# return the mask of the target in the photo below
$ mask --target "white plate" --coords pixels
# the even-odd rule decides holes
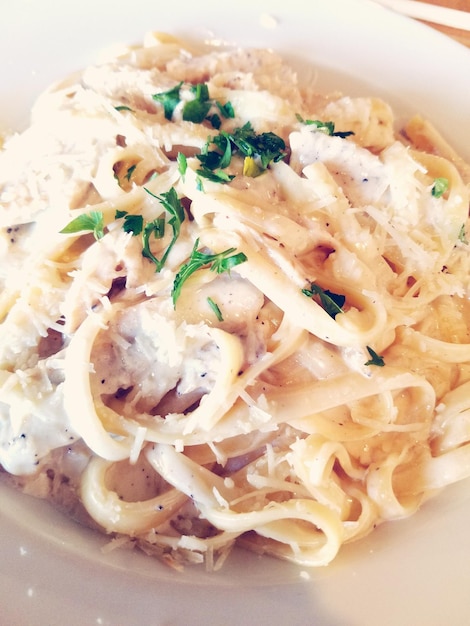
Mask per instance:
[[[100,550],[106,540],[67,521],[46,505],[0,487],[0,623],[10,626],[81,626],[85,625],[150,626],[256,625],[383,626],[459,626],[468,623],[470,566],[470,483],[466,482],[449,489],[410,519],[384,526],[362,542],[346,547],[331,567],[306,573],[291,565],[238,551],[220,573],[210,575],[193,568],[180,575],[141,555],[122,551],[102,554]],[[0,125],[22,127],[27,123],[27,113],[37,93],[52,81],[91,62],[114,43],[139,42],[146,30],[165,30],[199,39],[275,47],[299,66],[319,87],[386,97],[401,113],[418,111],[431,118],[463,155],[470,159],[470,52],[432,30],[364,0],[268,0],[238,0],[232,3],[193,0],[163,3],[156,0],[83,0],[71,4],[58,0],[17,0],[4,9],[0,26],[0,53],[2,61],[0,88]]]

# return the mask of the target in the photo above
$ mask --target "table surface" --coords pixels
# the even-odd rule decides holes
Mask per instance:
[[[447,27],[433,24],[428,24],[431,26],[450,36],[466,46],[470,47],[470,32],[468,31],[457,29]],[[425,0],[427,4],[438,5],[463,11],[470,12],[470,0]]]

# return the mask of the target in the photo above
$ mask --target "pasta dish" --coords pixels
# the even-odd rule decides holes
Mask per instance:
[[[364,537],[379,524],[409,516],[440,489],[470,475],[470,267],[468,228],[470,169],[430,122],[417,114],[402,125],[388,103],[379,98],[319,93],[271,50],[198,46],[161,33],[149,33],[140,46],[131,46],[112,59],[87,68],[46,90],[35,103],[28,129],[5,137],[0,155],[1,282],[0,371],[0,460],[2,478],[27,493],[50,500],[73,518],[110,535],[109,547],[135,546],[176,568],[192,562],[219,569],[234,545],[308,566],[329,565],[344,544]]]

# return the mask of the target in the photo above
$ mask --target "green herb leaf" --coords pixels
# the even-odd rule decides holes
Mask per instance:
[[[208,148],[211,142],[209,141],[197,157],[206,169],[214,170],[217,169],[223,169],[229,166],[232,158],[232,145],[228,136],[221,133],[213,139],[212,143],[219,149],[210,151]]]
[[[212,298],[208,297],[207,302],[214,313],[216,317],[219,322],[224,322],[223,317],[219,307]]]
[[[271,132],[268,132],[258,135],[254,144],[255,152],[260,156],[262,166],[265,170],[271,161],[276,162],[285,157],[285,143],[282,138]]]
[[[135,165],[130,166],[127,171],[125,177],[127,180],[129,182],[132,175],[136,168],[136,164],[133,164]]]
[[[80,215],[67,224],[59,233],[66,234],[78,233],[84,231],[89,231],[93,232],[95,239],[100,240],[104,235],[104,226],[103,213],[100,211],[92,211],[88,213]]]
[[[167,192],[162,193],[161,196],[157,196],[144,187],[145,191],[154,198],[158,199],[165,209],[170,215],[168,222],[174,232],[171,240],[160,261],[151,253],[149,245],[150,234],[154,234],[157,239],[163,236],[165,220],[160,218],[151,222],[144,227],[144,242],[143,255],[154,262],[158,271],[160,271],[164,265],[168,256],[180,233],[181,225],[185,218],[184,208],[180,200],[174,187]]]
[[[341,138],[345,138],[349,136],[351,136],[355,134],[353,131],[335,131],[331,134],[334,136],[340,137]]]
[[[468,241],[466,237],[466,231],[465,224],[462,224],[462,225],[459,232],[458,239],[464,244],[468,245],[469,242]]]
[[[223,117],[233,119],[235,116],[235,114],[233,106],[230,101],[224,104],[223,104],[218,101],[217,100],[216,104],[219,109],[220,112]]]
[[[177,158],[178,170],[181,176],[184,177],[186,173],[187,169],[187,160],[186,156],[182,153],[178,151]]]
[[[195,99],[185,103],[182,117],[184,121],[189,121],[195,123],[202,123],[208,114],[210,110],[212,105],[209,101],[202,101]]]
[[[170,215],[169,224],[177,228],[179,234],[179,227],[185,218],[185,213],[184,208],[180,200],[174,187],[172,187],[169,191],[161,194],[161,196],[156,196],[146,189],[147,192],[158,199],[166,210]]]
[[[189,121],[195,123],[201,123],[205,120],[209,121],[213,127],[218,130],[221,126],[221,117],[215,113],[209,115],[211,108],[216,105],[221,115],[226,118],[233,118],[235,115],[232,104],[228,102],[224,104],[210,99],[208,85],[205,83],[199,83],[190,87],[190,91],[194,94],[194,98],[185,102],[183,106],[182,117],[183,121]],[[181,102],[181,98],[180,94],[183,81],[168,91],[151,95],[154,100],[160,102],[164,108],[165,119],[171,120],[176,106]]]
[[[126,111],[133,112],[133,111],[129,106],[123,105],[119,105],[114,107],[116,111],[122,112],[120,111]]]
[[[207,84],[203,83],[199,83],[191,87],[191,91],[196,97],[192,100],[188,101],[184,104],[182,116],[183,120],[198,123],[202,123],[208,114],[212,106],[212,104],[209,98],[209,93]]]
[[[376,366],[383,367],[385,364],[384,359],[383,357],[378,355],[370,346],[366,346],[368,351],[371,358],[367,361],[365,363],[366,366],[374,365]]]
[[[209,121],[213,128],[218,129],[216,130],[220,129],[222,122],[220,116],[214,113],[215,114],[208,115],[206,118],[207,121]]]
[[[158,271],[160,271],[164,264],[167,254],[162,260],[158,260],[151,251],[150,246],[150,238],[153,234],[155,239],[159,239],[163,237],[165,228],[165,222],[164,218],[158,218],[145,224],[142,235],[142,244],[143,246],[142,255],[152,261],[156,266]]]
[[[143,215],[138,215],[130,214],[126,211],[118,211],[114,214],[116,219],[124,217],[124,222],[122,228],[126,233],[130,233],[134,236],[142,235],[142,255],[154,262],[158,269],[161,269],[160,262],[153,254],[150,249],[150,239],[152,235],[157,239],[163,238],[165,230],[165,218],[157,218],[150,222],[144,223]]]
[[[434,184],[431,190],[432,197],[439,198],[448,190],[449,184],[448,178],[440,177],[435,179]]]
[[[313,283],[312,282],[310,289],[303,289],[302,293],[310,298],[317,296],[321,305],[332,318],[335,318],[338,313],[344,313],[343,306],[345,302],[345,295],[336,294],[328,290],[324,290],[319,286]]]
[[[230,254],[236,250],[232,248],[223,252],[213,255],[212,263],[210,269],[218,273],[229,272],[234,267],[246,261],[247,259],[246,255],[242,252],[235,254]]]
[[[122,228],[126,233],[132,233],[133,236],[137,236],[142,232],[144,220],[142,215],[138,215],[130,214],[126,211],[120,210],[116,210],[115,215],[115,219],[119,219],[124,218],[124,222]]]
[[[296,116],[299,122],[303,123],[310,126],[315,126],[317,130],[321,131],[328,135],[333,136],[337,136],[343,138],[354,135],[354,131],[335,131],[335,126],[334,122],[330,121],[313,120],[309,119],[305,120],[298,114]]]
[[[242,127],[237,128],[231,133],[223,131],[214,137],[209,139],[206,145],[197,157],[204,167],[197,171],[202,176],[214,182],[229,182],[235,177],[222,171],[230,165],[234,152],[239,152],[245,157],[243,174],[254,177],[263,172],[273,160],[275,162],[285,157],[285,143],[282,138],[270,132],[260,134],[256,134],[249,122]],[[208,150],[211,143],[215,146],[217,150]]]
[[[209,91],[207,83],[198,83],[191,86],[190,91],[195,95],[195,99],[203,102],[209,100]]]
[[[213,171],[205,167],[196,170],[197,174],[213,182],[218,183],[227,183],[231,181],[236,176],[228,174],[222,170]]]
[[[165,118],[168,120],[171,120],[173,115],[174,110],[180,101],[180,91],[183,81],[182,81],[171,89],[165,92],[157,93],[152,95],[152,98],[163,105]]]
[[[144,220],[142,215],[128,214],[124,216],[124,223],[122,227],[126,233],[132,233],[133,236],[136,236],[142,233]]]
[[[264,169],[268,166],[271,161],[277,162],[285,157],[285,151],[286,147],[283,139],[274,133],[269,132],[257,134],[248,121],[245,125],[234,130],[233,134],[222,133],[220,134],[227,136],[243,155],[249,157],[258,156]]]
[[[202,252],[197,249],[199,245],[199,239],[197,239],[194,245],[190,256],[187,262],[181,266],[174,280],[172,291],[173,303],[175,306],[183,285],[190,276],[198,270],[205,267],[209,267],[211,271],[215,271],[218,273],[229,271],[234,267],[246,261],[247,257],[244,253],[232,254],[236,248],[231,248],[219,253],[214,254],[210,254]]]

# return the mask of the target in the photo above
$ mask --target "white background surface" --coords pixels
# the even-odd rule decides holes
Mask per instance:
[[[460,626],[469,623],[470,537],[470,485],[466,482],[451,488],[425,507],[412,519],[381,527],[363,542],[346,547],[333,566],[306,574],[291,565],[237,551],[222,572],[211,575],[195,568],[180,575],[141,555],[121,551],[103,555],[100,550],[107,540],[75,526],[44,504],[0,487],[0,624],[7,626],[115,626],[236,626],[244,624],[304,626]],[[79,2],[18,0],[4,9],[0,28],[1,79],[0,84],[0,126],[24,127],[33,98],[52,81],[95,60],[110,44],[138,42],[147,30],[164,30],[194,38],[274,47],[294,61],[304,76],[317,81],[319,88],[335,88],[346,92],[385,96],[401,113],[418,111],[431,118],[450,141],[470,160],[470,51],[433,31],[364,0],[267,1],[243,0],[228,4],[200,0],[161,3],[157,0],[83,0]]]

